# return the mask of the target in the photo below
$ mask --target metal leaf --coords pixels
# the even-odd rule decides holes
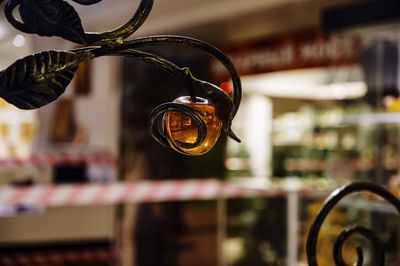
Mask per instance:
[[[79,16],[75,9],[68,3],[62,0],[22,0],[19,9],[21,19],[28,28],[33,32],[43,36],[58,36],[73,42],[83,44],[87,43],[84,30]]]
[[[22,109],[35,109],[43,106],[57,99],[63,93],[75,74],[79,63],[89,58],[90,54],[86,52],[80,53],[52,51],[48,51],[26,57],[17,61],[0,73],[0,96],[10,103]]]
[[[95,4],[102,1],[103,0],[73,0],[74,2],[84,5],[90,5]]]

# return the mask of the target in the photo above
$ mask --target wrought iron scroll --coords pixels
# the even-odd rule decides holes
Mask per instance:
[[[387,201],[395,207],[398,213],[400,213],[400,201],[384,187],[375,183],[365,182],[356,182],[336,189],[324,203],[313,223],[309,232],[306,245],[306,249],[309,266],[318,266],[317,257],[318,237],[322,226],[326,218],[332,209],[347,195],[359,192],[369,192],[378,195]],[[360,226],[354,226],[344,230],[338,237],[334,245],[333,257],[336,265],[341,266],[345,266],[347,265],[344,260],[342,254],[343,245],[350,236],[357,234],[362,236],[370,241],[372,248],[373,254],[372,258],[373,260],[371,265],[382,266],[385,264],[385,260],[384,245],[377,235],[370,229]],[[355,265],[360,266],[364,265],[364,254],[361,247],[357,247],[357,261]]]
[[[197,101],[197,95],[201,92],[218,107],[218,114],[223,123],[223,129],[227,135],[235,140],[240,141],[231,129],[232,121],[239,107],[241,99],[241,84],[239,76],[229,58],[215,47],[205,42],[191,38],[180,36],[154,36],[129,39],[141,26],[148,17],[152,9],[154,0],[140,0],[139,6],[129,21],[115,30],[99,33],[90,33],[84,31],[80,17],[74,7],[64,0],[5,0],[4,9],[6,18],[13,27],[27,34],[36,34],[42,36],[57,36],[84,46],[80,48],[68,51],[49,51],[25,57],[17,61],[4,70],[0,72],[0,96],[10,103],[22,109],[34,109],[39,108],[57,99],[65,90],[71,81],[80,63],[102,56],[129,56],[160,67],[181,81],[193,102]],[[233,87],[232,93],[227,94],[218,87],[208,82],[196,78],[187,67],[180,67],[160,56],[143,52],[138,50],[144,46],[165,44],[178,46],[191,47],[202,51],[220,61],[225,67],[231,76]],[[198,112],[189,106],[176,103],[161,104],[152,114],[151,123],[152,135],[161,144],[169,146],[164,132],[157,126],[158,120],[164,113],[173,111],[183,113],[192,119],[198,127],[198,137],[193,146],[204,140],[207,130],[206,126]],[[92,5],[103,0],[72,0],[80,5]],[[19,18],[15,16],[15,12],[19,12]]]

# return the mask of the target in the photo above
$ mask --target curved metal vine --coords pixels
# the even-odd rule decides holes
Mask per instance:
[[[231,129],[231,123],[237,112],[241,99],[241,84],[239,76],[229,57],[213,46],[200,40],[179,36],[154,36],[132,39],[128,39],[145,22],[151,11],[154,0],[141,0],[136,11],[128,22],[114,30],[101,33],[89,33],[84,31],[80,17],[74,8],[67,2],[63,0],[5,0],[5,16],[12,26],[25,33],[43,36],[58,36],[75,43],[83,45],[85,47],[69,51],[48,51],[29,56],[18,60],[0,73],[0,96],[10,103],[22,109],[32,109],[39,108],[55,100],[65,91],[81,62],[103,56],[129,56],[160,67],[182,82],[188,91],[192,101],[196,102],[198,93],[203,92],[217,107],[217,115],[223,122],[223,129],[228,136],[239,141]],[[216,59],[223,64],[229,73],[233,84],[233,92],[230,96],[211,83],[198,79],[186,67],[182,68],[159,56],[137,50],[144,46],[165,44],[190,47],[203,51]],[[383,187],[372,183],[361,182],[348,185],[337,190],[329,197],[320,211],[311,227],[306,244],[308,261],[310,266],[317,266],[317,244],[319,232],[325,219],[334,206],[344,197],[349,194],[364,191],[371,192],[380,196],[395,206],[400,214],[400,201]],[[164,103],[157,107],[151,114],[151,128],[152,136],[162,145],[171,146],[163,129],[158,122],[167,112],[178,112],[190,118],[197,127],[197,137],[193,143],[178,143],[184,148],[196,148],[207,136],[207,126],[200,112],[190,106],[178,103]],[[344,230],[339,236],[334,246],[334,258],[336,265],[346,265],[341,252],[344,244],[349,237],[355,234],[359,234],[371,241],[375,253],[373,265],[384,265],[385,259],[382,241],[370,230],[360,226],[355,226]],[[92,5],[103,0],[72,0],[80,5]],[[357,250],[358,260],[356,265],[361,266],[364,262],[363,250],[359,246]],[[19,13],[20,21],[14,15],[17,8]]]
[[[202,92],[217,106],[217,115],[223,122],[223,128],[226,134],[237,141],[241,140],[231,131],[231,123],[239,107],[241,99],[241,84],[239,76],[229,58],[214,46],[199,40],[180,36],[153,36],[142,38],[128,39],[145,21],[149,15],[153,6],[153,0],[140,0],[139,6],[129,21],[115,30],[99,33],[89,33],[84,31],[81,20],[74,7],[64,0],[5,0],[4,12],[7,19],[12,26],[25,33],[43,36],[57,36],[84,46],[81,48],[69,51],[50,51],[28,56],[17,61],[6,69],[0,72],[0,96],[10,103],[22,109],[32,109],[39,108],[57,99],[65,90],[72,79],[79,64],[84,61],[103,56],[129,56],[160,67],[179,79],[188,91],[192,102],[197,102],[197,93]],[[137,50],[144,46],[163,44],[176,45],[190,47],[200,50],[214,57],[224,65],[232,78],[233,92],[230,96],[211,83],[195,78],[187,67],[181,68],[166,59],[159,56]],[[159,106],[152,114],[151,123],[152,135],[159,143],[169,146],[165,132],[159,125],[159,121],[166,112],[179,112],[192,119],[198,128],[197,140],[193,143],[179,143],[184,147],[195,147],[204,140],[207,133],[207,126],[198,111],[191,107],[177,103],[170,103]],[[80,5],[92,5],[103,0],[72,0]],[[17,9],[19,16],[18,20],[15,15]]]
[[[393,205],[400,215],[400,201],[384,187],[374,183],[366,182],[356,182],[337,189],[331,195],[325,202],[315,219],[310,229],[307,240],[306,247],[308,262],[310,266],[317,266],[317,245],[319,233],[323,223],[330,212],[342,198],[350,194],[360,192],[369,192],[378,195]],[[336,265],[341,266],[347,266],[342,255],[342,249],[344,244],[349,237],[355,234],[360,235],[370,241],[373,252],[373,260],[372,265],[381,266],[385,265],[385,255],[382,241],[380,240],[372,230],[361,226],[355,226],[344,230],[338,237],[334,246],[334,260]],[[355,265],[360,266],[364,265],[364,255],[361,247],[357,247],[357,261]]]
[[[74,2],[84,5],[90,5],[95,4],[102,1],[103,0],[73,0]]]
[[[151,116],[152,118],[151,125],[152,123],[152,136],[161,144],[165,146],[169,146],[169,143],[163,131],[158,127],[156,122],[160,117],[169,112],[179,112],[183,113],[192,119],[197,125],[198,130],[198,134],[197,138],[195,142],[190,144],[186,143],[180,143],[185,148],[193,148],[199,145],[206,137],[207,131],[205,130],[206,126],[199,112],[198,112],[187,106],[181,104],[173,103],[166,103],[161,105],[154,109]]]

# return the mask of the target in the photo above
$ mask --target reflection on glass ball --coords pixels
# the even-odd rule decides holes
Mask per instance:
[[[206,125],[207,131],[206,138],[198,145],[192,148],[186,148],[180,143],[187,144],[194,144],[198,137],[198,126],[194,120],[183,113],[173,112],[166,113],[164,117],[164,127],[168,141],[175,150],[186,155],[200,155],[209,151],[216,143],[220,135],[223,123],[216,115],[216,106],[205,99],[198,97],[196,102],[191,101],[190,97],[186,96],[177,99],[173,102],[187,105],[200,112],[202,118]]]

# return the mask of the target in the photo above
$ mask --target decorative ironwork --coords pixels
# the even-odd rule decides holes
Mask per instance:
[[[25,33],[43,36],[57,36],[84,46],[82,48],[66,51],[48,51],[29,56],[19,60],[4,70],[0,72],[0,96],[10,103],[22,109],[34,109],[39,108],[57,99],[65,90],[73,78],[80,63],[102,56],[127,56],[136,58],[150,64],[160,67],[182,82],[189,94],[191,103],[202,102],[201,98],[197,97],[198,94],[207,95],[207,103],[216,107],[215,116],[222,121],[222,129],[230,137],[236,141],[240,141],[231,129],[231,123],[239,107],[241,99],[241,84],[239,76],[230,59],[223,53],[212,45],[202,41],[187,37],[167,35],[128,39],[144,23],[151,11],[153,4],[153,0],[141,0],[137,10],[127,23],[112,31],[100,33],[88,33],[84,31],[80,18],[74,7],[64,0],[6,0],[4,9],[6,18],[13,27]],[[201,112],[190,105],[176,102],[161,105],[152,113],[151,124],[151,134],[161,144],[171,147],[173,143],[181,147],[177,150],[186,154],[197,155],[202,153],[190,152],[186,151],[209,143],[204,143],[207,135],[207,125]],[[233,91],[229,95],[213,84],[196,78],[187,67],[181,68],[166,59],[156,55],[137,50],[145,46],[164,44],[175,45],[194,48],[202,51],[213,57],[222,63],[229,73],[232,81]],[[171,141],[165,130],[165,125],[160,125],[160,119],[164,119],[164,113],[177,112],[182,114],[181,119],[189,120],[198,130],[185,142],[179,140]],[[93,5],[103,0],[72,0],[77,3],[84,5]],[[16,9],[19,14],[19,21],[14,15]]]
[[[400,201],[383,186],[369,182],[356,182],[336,189],[325,202],[314,221],[309,232],[306,245],[307,258],[310,266],[317,266],[317,243],[320,230],[324,221],[330,212],[341,199],[350,194],[361,192],[369,192],[378,195],[387,201],[395,207],[398,213],[400,213]],[[362,236],[370,241],[373,253],[371,265],[382,266],[385,264],[385,257],[383,243],[372,230],[361,226],[354,226],[344,230],[338,237],[334,245],[334,249],[333,253],[335,264],[339,266],[347,266],[342,255],[342,248],[347,239],[351,236],[357,234]],[[360,266],[364,265],[364,255],[361,247],[357,247],[356,251],[358,259],[355,265]]]
[[[189,152],[203,144],[207,138],[208,126],[202,111],[193,107],[195,103],[204,103],[215,108],[216,112],[211,114],[221,121],[224,132],[234,140],[240,141],[231,130],[231,123],[237,112],[241,99],[241,84],[239,76],[230,59],[218,49],[208,43],[188,37],[165,35],[129,39],[145,21],[150,13],[154,0],[141,0],[137,10],[127,23],[112,31],[100,33],[88,33],[84,31],[79,15],[71,5],[63,0],[6,0],[4,9],[6,18],[13,27],[25,33],[43,36],[57,36],[83,46],[82,48],[66,51],[47,51],[25,57],[18,60],[0,73],[0,97],[21,109],[34,109],[39,108],[57,99],[65,90],[73,78],[80,63],[102,56],[126,56],[133,57],[161,68],[182,82],[189,94],[187,98],[191,104],[187,104],[177,101],[162,104],[153,111],[150,119],[152,135],[160,144],[171,147],[178,144],[178,152],[197,156],[197,152]],[[213,84],[196,78],[186,66],[182,68],[162,57],[138,50],[144,46],[164,44],[191,47],[202,51],[213,57],[223,64],[229,73],[233,84],[233,91],[229,95]],[[359,182],[339,188],[327,199],[311,227],[306,246],[309,266],[317,266],[317,245],[319,232],[326,217],[336,204],[344,197],[353,193],[366,191],[379,195],[393,205],[400,214],[400,201],[383,187],[373,183]],[[384,265],[385,261],[383,243],[371,230],[361,226],[355,226],[344,230],[339,236],[334,246],[334,260],[337,265],[346,265],[341,252],[344,244],[351,235],[359,234],[369,240],[372,244],[374,254],[373,265]],[[190,120],[197,129],[189,142],[179,140],[171,141],[171,136],[165,132],[166,124],[160,126],[159,119],[165,119],[166,113],[178,113]],[[356,264],[360,266],[365,262],[362,247],[357,247],[358,260]],[[78,4],[91,5],[101,2],[103,0],[72,0]],[[20,21],[15,17],[13,12],[18,8]],[[196,97],[201,92],[207,99]]]

